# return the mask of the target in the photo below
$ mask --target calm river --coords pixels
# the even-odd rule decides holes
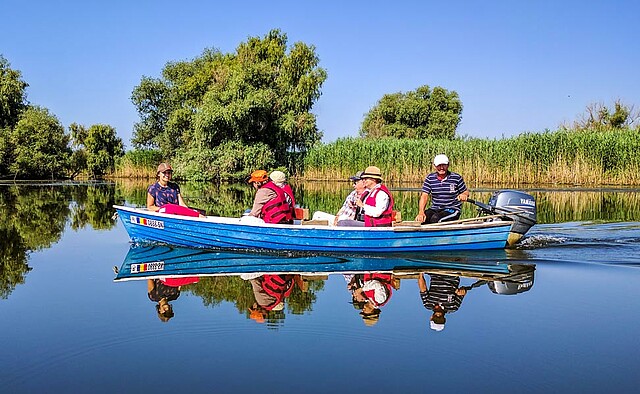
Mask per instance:
[[[465,392],[637,392],[639,383],[640,357],[640,189],[525,189],[537,199],[539,222],[515,250],[367,258],[356,256],[271,256],[131,245],[121,223],[112,220],[113,204],[144,205],[146,183],[54,184],[0,184],[0,393],[73,392],[109,393],[120,392],[274,392]],[[239,216],[252,202],[252,190],[244,184],[218,187],[192,184],[181,186],[187,202],[212,214]],[[170,313],[162,317],[153,295],[165,284],[129,273],[162,262],[164,268],[198,260],[203,268],[181,283],[171,283]],[[295,185],[296,200],[311,210],[336,211],[351,188],[346,183],[324,184]],[[395,186],[392,191],[404,218],[416,216],[418,192]],[[451,307],[443,322],[420,297],[422,284]],[[474,188],[471,197],[487,203],[493,188]],[[367,288],[377,304],[373,312],[360,299]],[[268,286],[280,288],[281,298],[264,291]],[[468,204],[463,216],[472,217],[476,210]]]

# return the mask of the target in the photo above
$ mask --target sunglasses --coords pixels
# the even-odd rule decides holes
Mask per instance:
[[[165,176],[169,176],[173,174],[173,171],[172,170],[168,170],[161,173],[165,175]]]

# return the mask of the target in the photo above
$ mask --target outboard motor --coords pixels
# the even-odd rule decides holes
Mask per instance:
[[[533,287],[535,266],[515,265],[519,272],[507,278],[502,278],[499,280],[491,281],[487,283],[488,287],[494,294],[509,295],[514,295],[528,291]],[[514,265],[509,268],[513,270]]]
[[[534,279],[535,265],[523,264],[510,264],[509,267],[510,274],[494,278],[493,280],[489,279],[482,279],[477,281],[470,286],[463,286],[464,289],[468,291],[474,288],[480,287],[486,284],[492,293],[502,295],[513,295],[522,293],[528,291],[533,287]]]
[[[481,212],[489,214],[505,214],[504,219],[514,221],[508,240],[508,246],[512,245],[519,241],[533,225],[537,224],[537,214],[536,205],[534,197],[521,191],[513,190],[500,190],[494,192],[489,201],[488,205],[471,200],[471,202],[480,207]]]

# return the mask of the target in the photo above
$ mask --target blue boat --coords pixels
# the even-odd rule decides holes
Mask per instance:
[[[535,203],[532,196],[516,191],[501,191],[494,193],[494,205],[476,204],[488,215],[462,220],[421,225],[414,222],[395,223],[393,227],[338,227],[316,224],[271,224],[246,222],[239,218],[209,216],[200,218],[176,215],[149,211],[145,208],[114,206],[132,242],[153,242],[179,246],[217,249],[283,251],[321,253],[399,253],[495,249],[502,249],[518,241],[535,222]]]
[[[133,242],[158,242],[178,246],[242,250],[267,250],[344,253],[358,252],[364,253],[417,252],[448,250],[498,249],[506,247],[513,222],[505,221],[478,221],[448,224],[426,225],[417,227],[403,226],[372,228],[350,227],[334,227],[326,225],[244,224],[237,218],[215,217],[198,218],[152,212],[145,209],[115,206],[119,217]]]
[[[338,273],[350,274],[370,272],[402,274],[425,273],[438,273],[449,275],[482,278],[493,280],[508,278],[514,275],[533,271],[534,266],[505,262],[497,262],[496,258],[505,259],[504,251],[500,251],[501,255],[478,255],[444,254],[432,256],[428,258],[404,256],[369,256],[365,257],[338,255],[298,256],[283,256],[190,248],[175,247],[167,245],[132,245],[122,265],[117,271],[116,281],[137,280],[156,278],[174,278],[200,276],[228,276],[248,274],[288,274],[293,273],[322,275]]]

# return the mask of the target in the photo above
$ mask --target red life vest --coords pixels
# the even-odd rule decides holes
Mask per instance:
[[[296,205],[293,191],[289,184],[285,184],[282,188],[289,203],[292,214],[292,219],[295,218],[295,205]]]
[[[161,279],[161,280],[165,285],[175,287],[182,286],[199,282],[199,277],[182,277],[180,278],[169,278]]]
[[[389,203],[386,209],[382,213],[379,217],[372,217],[365,214],[365,227],[388,227],[392,225],[392,216],[394,201],[392,196],[388,189],[384,185],[380,184],[379,187],[374,188],[372,192],[370,192],[365,201],[365,204],[368,205],[375,206],[376,202],[376,195],[381,191],[385,193],[389,196]]]
[[[363,275],[363,283],[368,281],[375,280],[381,283],[384,287],[386,295],[385,301],[378,303],[375,297],[374,290],[364,291],[365,296],[374,303],[375,306],[383,306],[388,302],[391,297],[393,289],[391,284],[392,278],[392,274],[378,273],[368,273]]]
[[[270,310],[289,296],[293,290],[294,285],[293,276],[291,275],[284,275],[264,274],[261,283],[265,292],[277,300],[271,305],[264,307],[265,309]]]
[[[186,216],[195,217],[199,217],[199,212],[186,207],[175,204],[168,203],[164,205],[160,208],[158,212]]]
[[[287,201],[284,190],[270,181],[261,187],[268,188],[276,193],[276,197],[264,204],[262,208],[262,217],[265,223],[284,224],[289,224],[293,222],[293,213]]]

